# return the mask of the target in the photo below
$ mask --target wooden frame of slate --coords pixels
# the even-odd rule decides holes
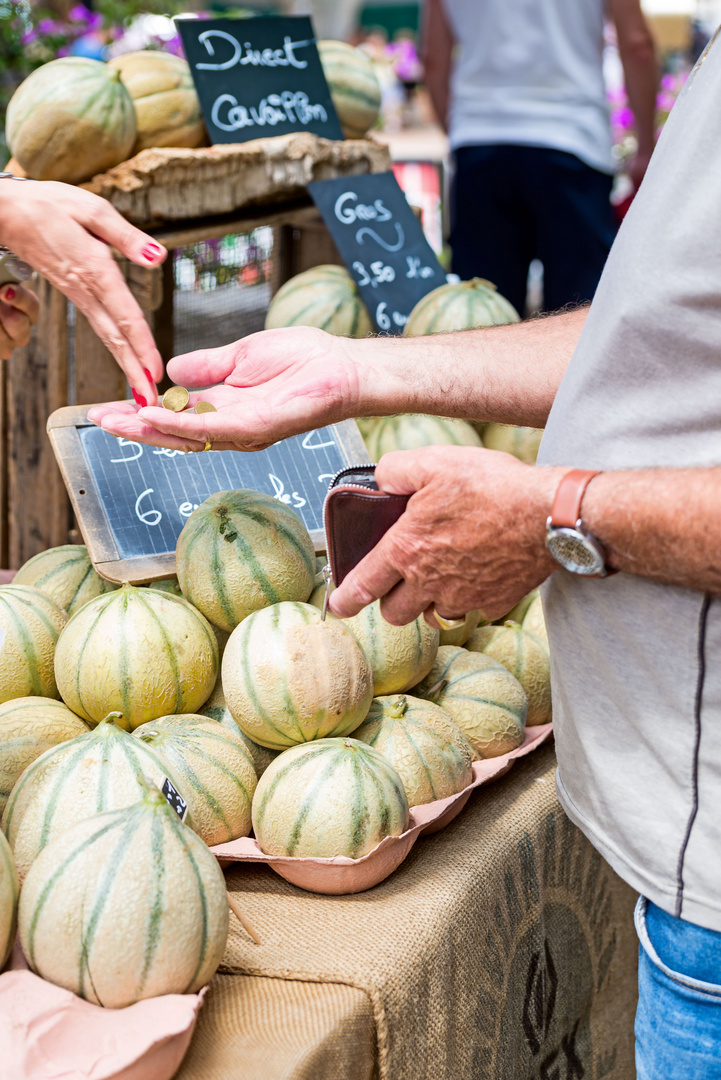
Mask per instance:
[[[349,465],[368,461],[368,454],[355,422],[349,420],[279,442],[265,450],[252,453],[229,451],[187,454],[115,438],[87,420],[88,406],[68,406],[52,413],[46,428],[86,546],[96,571],[111,582],[139,584],[175,575],[175,542],[185,521],[197,504],[216,491],[247,487],[266,492],[297,511],[309,529],[317,553],[326,550],[321,515],[329,481],[336,472]]]

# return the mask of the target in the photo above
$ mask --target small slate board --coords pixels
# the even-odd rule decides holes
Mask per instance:
[[[447,281],[446,274],[425,237],[422,228],[392,172],[310,182],[308,189],[322,216],[378,330],[395,335],[401,334],[412,309],[422,297]]]
[[[337,471],[349,465],[367,460],[367,452],[354,421],[348,421],[287,439],[259,452],[215,451],[187,454],[116,438],[87,421],[88,406],[58,409],[48,420],[48,433],[95,569],[110,581],[138,583],[167,577],[175,574],[175,546],[182,527],[196,506],[218,491],[249,488],[267,493],[297,511],[310,533],[317,551],[325,550],[322,513],[329,482]]]
[[[333,140],[342,140],[344,136],[334,108],[317,49],[311,21],[307,16],[292,17],[261,17],[245,19],[180,19],[176,21],[198,94],[211,143],[240,143],[260,137],[306,131]]]

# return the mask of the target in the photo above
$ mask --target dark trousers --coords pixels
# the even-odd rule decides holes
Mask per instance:
[[[454,151],[455,171],[451,187],[451,226],[452,270],[464,280],[477,277],[489,279],[523,316],[530,261],[538,258],[544,265],[544,311],[549,311],[592,299],[616,231],[610,200],[612,177],[589,166],[570,153],[546,148],[509,145],[464,146]]]

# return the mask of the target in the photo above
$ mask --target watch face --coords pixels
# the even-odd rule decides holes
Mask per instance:
[[[546,547],[554,559],[564,568],[573,573],[589,576],[602,574],[605,564],[604,555],[599,543],[593,537],[573,528],[549,527],[546,538]]]

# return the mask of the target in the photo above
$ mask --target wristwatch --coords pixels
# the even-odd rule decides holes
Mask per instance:
[[[564,475],[558,487],[546,525],[546,547],[553,558],[565,569],[573,573],[585,576],[606,577],[617,572],[606,567],[604,549],[599,540],[584,528],[580,513],[582,500],[589,482],[601,471],[573,469]]]

